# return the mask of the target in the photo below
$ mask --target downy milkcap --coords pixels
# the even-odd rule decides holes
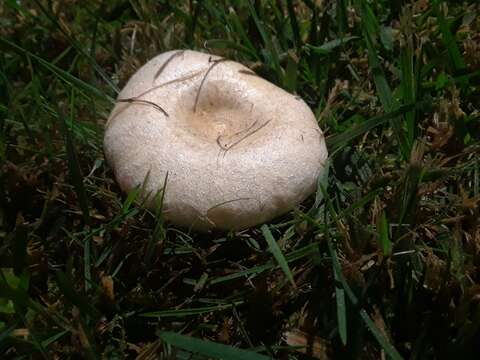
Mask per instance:
[[[127,192],[141,186],[146,206],[155,208],[155,194],[163,191],[163,217],[175,225],[202,231],[211,229],[238,230],[268,221],[290,210],[315,191],[319,177],[325,169],[327,151],[323,135],[312,112],[304,101],[263,79],[241,64],[209,54],[186,50],[165,52],[149,61],[132,76],[119,95],[117,102],[107,122],[104,143],[106,159],[113,169],[118,183],[122,190]]]

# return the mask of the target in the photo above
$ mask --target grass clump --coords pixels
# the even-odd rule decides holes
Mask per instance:
[[[49,358],[322,359],[345,358],[372,359],[475,358],[480,344],[479,264],[480,118],[480,7],[476,1],[306,1],[149,1],[6,1],[0,4],[0,347],[2,358]],[[241,233],[197,235],[171,227],[158,216],[134,206],[138,191],[122,197],[102,153],[103,126],[119,89],[137,68],[159,52],[173,49],[201,49],[244,63],[261,76],[302,97],[314,111],[327,136],[331,166],[328,182],[320,182],[316,197],[277,221]]]

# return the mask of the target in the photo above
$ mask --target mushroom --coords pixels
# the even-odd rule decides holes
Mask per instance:
[[[240,230],[268,221],[289,211],[316,190],[318,177],[325,171],[327,152],[324,137],[312,112],[304,101],[263,79],[241,64],[216,56],[190,50],[179,50],[162,53],[145,64],[132,76],[121,92],[106,125],[104,148],[106,159],[113,169],[120,188],[126,192],[141,186],[145,205],[150,208],[155,207],[154,195],[163,191],[162,213],[165,219],[178,226],[200,231],[216,230]]]

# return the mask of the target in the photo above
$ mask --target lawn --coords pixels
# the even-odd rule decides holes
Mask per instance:
[[[406,0],[377,1],[361,0],[5,0],[0,3],[0,354],[2,359],[340,359],[477,359],[480,351],[480,7],[478,1]],[[139,207],[138,191],[123,195],[103,154],[104,126],[120,89],[139,67],[159,53],[175,49],[194,49],[238,61],[281,88],[304,99],[324,130],[330,157],[328,178],[320,178],[316,194],[287,214],[269,223],[238,232],[197,233],[173,226],[160,213]]]

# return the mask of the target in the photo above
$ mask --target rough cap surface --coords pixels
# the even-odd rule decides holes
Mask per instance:
[[[134,74],[119,95],[118,101],[107,122],[104,143],[105,155],[123,192],[144,185],[147,206],[153,207],[153,194],[162,190],[168,173],[163,209],[165,218],[177,225],[201,231],[212,229],[242,229],[268,221],[292,209],[316,189],[318,178],[324,169],[327,153],[324,137],[311,110],[302,100],[254,74],[251,70],[238,63],[200,52],[179,50],[164,53],[149,61]]]

